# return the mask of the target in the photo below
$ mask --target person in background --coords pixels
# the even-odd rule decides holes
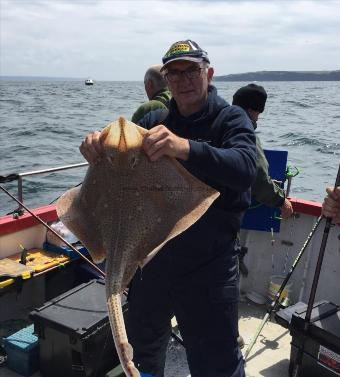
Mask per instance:
[[[137,271],[130,285],[128,302],[127,321],[128,338],[133,347],[135,364],[142,373],[147,373],[154,377],[163,377],[167,347],[171,334],[171,319],[175,315],[184,342],[191,377],[245,377],[244,361],[237,342],[239,284],[237,237],[244,212],[250,206],[250,186],[256,175],[256,144],[253,126],[244,111],[235,106],[231,106],[218,95],[215,87],[210,85],[214,72],[206,52],[192,40],[175,42],[164,55],[162,69],[173,97],[170,102],[169,110],[159,109],[149,112],[137,123],[148,130],[143,140],[143,148],[151,163],[165,156],[175,158],[192,174],[220,192],[220,196],[199,220],[184,232],[167,243],[162,249],[142,270]],[[87,135],[79,150],[90,163],[95,163],[101,156],[100,131]]]
[[[257,172],[255,180],[251,187],[251,191],[252,197],[256,199],[257,202],[272,207],[277,207],[281,209],[281,216],[285,219],[289,218],[293,213],[293,209],[289,199],[285,197],[285,192],[276,181],[271,179],[268,172],[268,162],[264,154],[259,137],[256,134],[257,164]],[[249,84],[235,91],[232,104],[239,106],[245,110],[252,122],[252,123],[256,130],[259,114],[263,112],[267,98],[267,93],[263,87],[255,84]]]
[[[152,65],[146,72],[144,78],[144,83],[145,91],[149,100],[149,101],[142,104],[135,112],[132,117],[131,121],[137,125],[138,121],[144,117],[144,115],[151,111],[159,108],[166,109],[168,108],[171,95],[168,89],[166,81],[160,71],[163,65]]]
[[[332,218],[333,222],[337,224],[340,224],[340,186],[337,186],[334,191],[334,187],[328,187],[327,186],[326,191],[328,195],[324,198],[324,200],[322,204],[322,212],[323,216]]]
[[[268,170],[268,162],[263,151],[259,137],[256,134],[256,141],[257,169],[255,181],[252,183],[251,190],[251,195],[259,203],[272,207],[277,207],[281,209],[281,214],[284,219],[289,218],[293,212],[292,206],[289,200],[285,197],[285,193],[278,183],[271,179]],[[255,84],[249,84],[237,90],[233,96],[233,100],[232,104],[241,107],[248,115],[252,123],[255,131],[257,127],[258,115],[263,112],[267,98],[267,93],[263,87]],[[239,260],[240,266],[240,270],[246,275],[248,274],[248,270],[243,261],[244,255],[241,251]],[[244,340],[242,336],[238,334],[238,344],[242,349],[244,345]]]

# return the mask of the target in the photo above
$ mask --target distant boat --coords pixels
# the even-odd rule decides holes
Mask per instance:
[[[93,85],[94,83],[92,79],[90,78],[89,78],[85,80],[85,85]]]

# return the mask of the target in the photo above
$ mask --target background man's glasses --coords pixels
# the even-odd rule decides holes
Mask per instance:
[[[184,76],[188,79],[196,79],[200,76],[201,70],[205,69],[200,67],[196,67],[194,68],[192,67],[182,71],[176,70],[170,70],[166,73],[165,78],[170,82],[179,82]]]

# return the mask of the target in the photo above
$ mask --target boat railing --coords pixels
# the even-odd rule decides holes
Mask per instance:
[[[18,198],[21,203],[23,203],[23,180],[25,177],[50,173],[58,172],[67,170],[72,169],[80,168],[89,165],[87,164],[89,163],[85,162],[83,163],[73,164],[50,168],[42,169],[34,171],[30,171],[17,174],[17,186]],[[20,214],[22,213],[22,208],[20,205],[17,211],[14,211]]]

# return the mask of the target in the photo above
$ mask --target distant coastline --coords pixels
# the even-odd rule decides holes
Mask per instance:
[[[340,70],[335,70],[331,71],[262,71],[233,74],[214,76],[214,81],[227,81],[231,82],[244,81],[248,82],[255,81],[340,81]],[[0,81],[84,81],[86,78],[62,77],[29,76],[15,76],[8,75],[6,76],[0,76]],[[106,81],[113,81],[111,80],[103,80]]]
[[[232,74],[220,76],[214,76],[214,81],[230,81],[228,82],[237,81],[302,81],[340,81],[340,70],[336,70],[332,71],[264,71],[252,72],[236,74]]]

